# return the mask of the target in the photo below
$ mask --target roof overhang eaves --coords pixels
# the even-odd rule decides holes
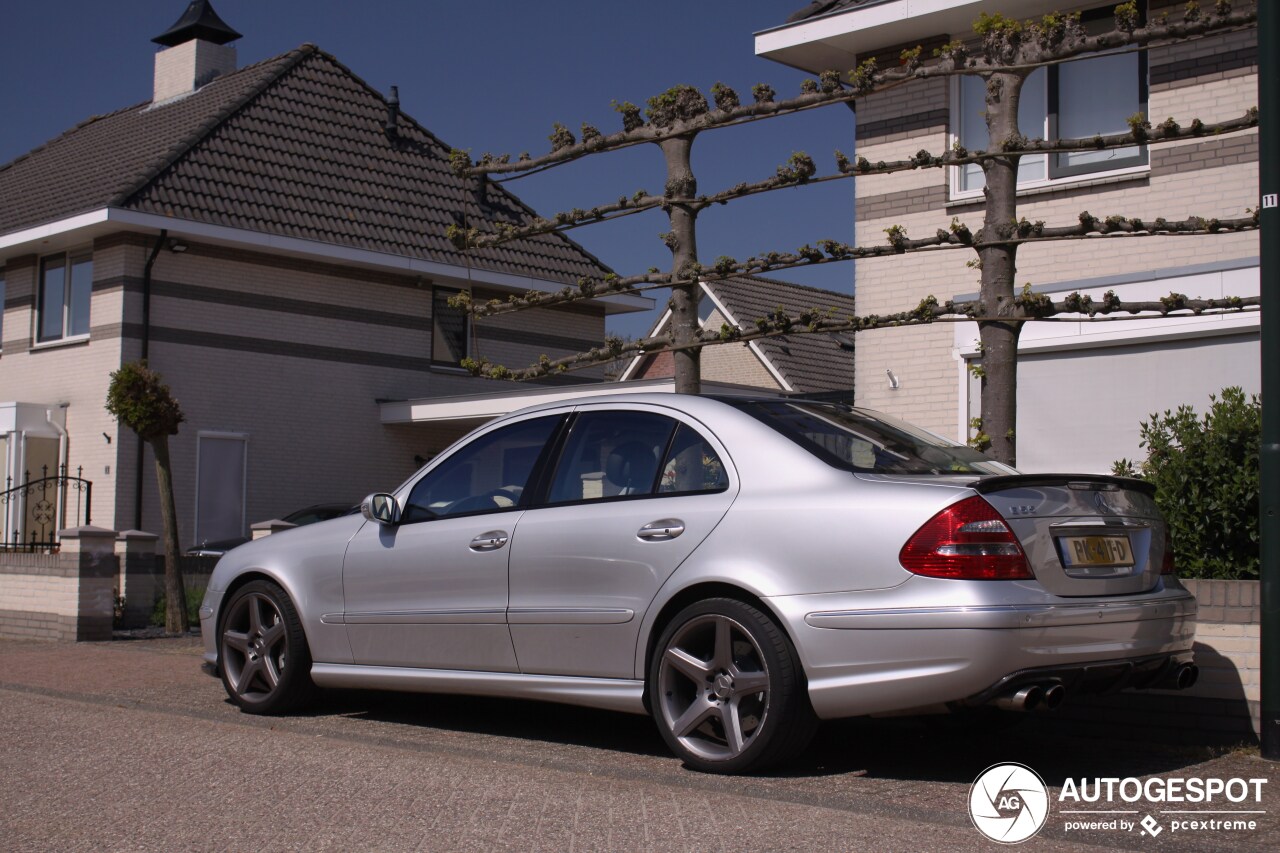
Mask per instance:
[[[564,282],[441,263],[423,259],[170,217],[113,207],[104,207],[33,227],[0,235],[0,264],[8,256],[53,251],[125,227],[157,231],[167,229],[170,236],[338,264],[347,264],[447,281],[456,284],[476,283],[517,293],[530,291],[557,292],[566,287]],[[609,315],[650,310],[655,305],[652,298],[636,295],[619,294],[595,298]]]
[[[675,393],[673,378],[662,378],[545,388],[523,388],[519,390],[385,402],[380,404],[381,422],[385,424],[464,422],[483,422],[521,409],[588,398],[651,393]],[[770,396],[769,390],[726,383],[703,382],[703,393],[736,396]]]
[[[847,70],[855,67],[861,56],[891,45],[906,44],[940,34],[971,33],[973,23],[981,14],[1008,11],[1008,4],[995,0],[874,0],[813,18],[764,30],[755,34],[755,51],[758,55],[814,74],[829,69]],[[1025,18],[1082,5],[1072,0],[1021,0],[1016,15]]]

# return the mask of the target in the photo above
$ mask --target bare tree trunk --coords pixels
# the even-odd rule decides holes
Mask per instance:
[[[1011,318],[979,321],[983,371],[981,383],[981,432],[986,451],[992,458],[1010,465],[1016,464],[1017,358],[1018,339],[1023,324],[1014,319],[1018,313],[1015,303],[1016,245],[987,246],[978,250],[981,267],[980,305],[982,318]],[[981,242],[1012,237],[1016,230],[1017,210],[1016,201],[1018,156],[984,160],[985,188],[985,219],[979,238]],[[999,150],[1005,141],[1018,137],[1017,120],[1021,86],[1025,78],[1023,74],[997,73],[987,77],[986,116],[990,139],[989,150]]]
[[[163,527],[165,563],[166,629],[167,633],[186,633],[190,626],[186,606],[186,600],[179,558],[179,546],[175,504],[172,485],[172,474],[167,435],[162,434],[149,440],[155,456],[157,479]]]
[[[697,264],[696,225],[697,210],[686,205],[672,205],[667,209],[671,229],[665,240],[673,255],[672,276],[684,276],[693,264]],[[668,197],[692,198],[696,196],[697,184],[691,168],[690,154],[694,135],[665,139],[659,144],[664,154],[667,173],[665,192]],[[693,342],[699,330],[698,307],[698,284],[674,285],[669,303],[672,340],[677,347]],[[700,394],[700,349],[677,350],[673,352],[675,389],[677,393]]]

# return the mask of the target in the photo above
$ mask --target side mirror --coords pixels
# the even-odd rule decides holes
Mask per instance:
[[[381,493],[374,493],[363,499],[360,505],[360,511],[365,519],[385,525],[397,525],[400,520],[400,508],[395,498],[389,494]]]

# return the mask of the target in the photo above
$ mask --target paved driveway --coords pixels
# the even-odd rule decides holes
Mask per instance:
[[[803,760],[784,772],[760,778],[730,779],[691,774],[669,755],[647,718],[534,703],[396,694],[332,693],[314,715],[260,719],[241,714],[226,701],[219,683],[200,673],[195,639],[65,645],[0,641],[0,845],[6,850],[567,850],[742,851],[765,850],[981,850],[998,848],[976,832],[966,811],[970,785],[983,769],[996,762],[1021,761],[1054,786],[1052,811],[1043,830],[1024,849],[1275,850],[1280,802],[1280,773],[1255,755],[1059,737],[1044,719],[999,734],[963,732],[915,721],[857,721],[826,725]],[[1258,811],[1256,830],[1229,831],[1161,829],[1156,837],[1112,829],[1068,830],[1056,788],[1070,777],[1265,778],[1262,803],[1227,806]],[[1112,805],[1154,814],[1155,805]],[[1177,816],[1157,814],[1166,825]]]

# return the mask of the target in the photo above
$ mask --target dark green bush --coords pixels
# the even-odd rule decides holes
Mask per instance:
[[[1141,445],[1147,449],[1147,459],[1137,466],[1125,459],[1114,464],[1116,474],[1140,477],[1156,486],[1156,502],[1170,525],[1177,575],[1190,578],[1253,579],[1259,576],[1260,563],[1259,502],[1259,458],[1261,403],[1257,394],[1248,399],[1240,387],[1229,387],[1211,399],[1209,410],[1199,418],[1191,406],[1180,406],[1176,411],[1153,415],[1141,424]]]
[[[186,606],[189,624],[195,626],[199,624],[199,616],[198,611],[206,590],[202,587],[189,587],[185,588]],[[166,613],[167,597],[162,593],[154,606],[150,621],[152,626],[164,627],[166,623]]]

